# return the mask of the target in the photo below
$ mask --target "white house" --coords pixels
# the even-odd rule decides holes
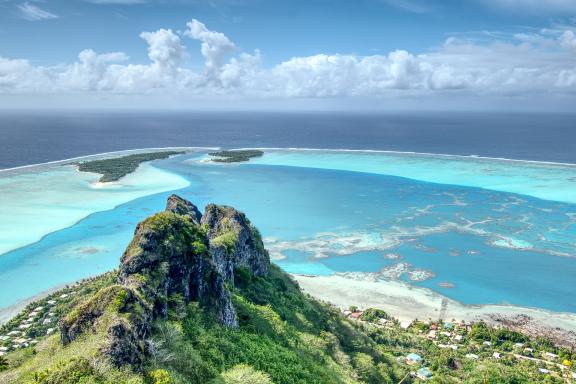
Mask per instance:
[[[403,321],[401,322],[400,323],[400,327],[403,329],[407,329],[412,325],[412,321]]]

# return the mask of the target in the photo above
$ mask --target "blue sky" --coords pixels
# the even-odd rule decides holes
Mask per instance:
[[[437,97],[441,90],[468,89],[467,95],[494,94],[493,89],[502,79],[473,78],[479,72],[501,71],[502,76],[511,76],[515,66],[526,64],[519,77],[510,78],[514,86],[497,92],[498,98],[511,93],[517,98],[522,89],[516,84],[527,80],[524,73],[539,71],[538,80],[562,85],[558,93],[563,101],[572,100],[576,80],[576,0],[293,0],[289,1],[271,0],[53,0],[31,1],[0,0],[0,59],[4,59],[4,70],[0,64],[0,75],[12,81],[19,94],[52,92],[62,94],[81,91],[88,94],[117,94],[118,87],[111,85],[110,73],[114,72],[114,84],[124,84],[120,93],[131,93],[120,78],[118,65],[151,65],[150,41],[140,37],[141,32],[167,30],[179,40],[176,48],[161,45],[174,39],[164,35],[160,48],[177,54],[177,67],[193,72],[173,79],[174,83],[152,82],[151,88],[171,87],[176,84],[197,93],[198,88],[210,84],[210,95],[218,95],[214,82],[227,82],[220,78],[200,79],[207,59],[200,51],[203,37],[188,38],[186,25],[193,19],[198,20],[209,33],[222,34],[234,45],[234,49],[224,49],[219,60],[219,77],[224,71],[230,76],[229,60],[251,60],[250,68],[238,65],[231,69],[244,74],[233,83],[243,82],[239,98],[270,97],[271,79],[279,72],[295,85],[280,97],[374,97]],[[97,80],[92,76],[88,82],[63,85],[62,81],[55,83],[54,77],[69,77],[80,52],[89,49],[96,53],[121,52],[123,56],[93,56],[99,71]],[[335,81],[350,89],[350,83],[359,79],[370,82],[370,86],[347,93],[341,89],[321,90],[321,82],[326,80],[327,70]],[[374,64],[361,62],[366,57],[381,57],[381,70],[391,72],[390,79],[380,78]],[[490,54],[519,56],[513,62],[503,58],[500,66],[491,68]],[[415,70],[421,78],[418,84],[399,78],[395,65],[400,62],[404,66],[400,75],[410,78]],[[463,71],[465,59],[487,65],[473,73]],[[318,89],[299,92],[297,81],[318,83]],[[31,84],[25,70],[34,72],[38,84]],[[554,72],[543,72],[548,66],[547,60],[555,63]],[[530,44],[530,58],[522,50],[522,44]],[[525,97],[537,91],[532,87],[524,87]],[[0,92],[14,93],[0,82]],[[408,59],[401,55],[389,56],[398,51],[409,53]],[[294,62],[294,58],[311,58],[305,62]],[[318,55],[325,55],[324,61],[318,65]],[[258,58],[241,59],[245,53]],[[305,80],[300,79],[302,70],[308,74]],[[149,89],[138,89],[136,93],[148,93]],[[342,71],[348,71],[348,77],[341,76]],[[479,84],[488,84],[478,92]],[[432,54],[429,59],[418,56]],[[0,100],[10,99],[5,94]],[[482,53],[488,46],[491,51]],[[320,64],[322,72],[316,72]]]
[[[350,53],[366,55],[400,49],[421,52],[441,43],[452,34],[479,31],[495,31],[514,32],[546,26],[555,19],[562,19],[562,12],[536,12],[496,6],[488,2],[468,0],[421,1],[349,0],[299,0],[281,1],[275,0],[151,1],[126,0],[127,4],[121,4],[122,0],[101,4],[78,0],[57,0],[27,3],[53,14],[59,18],[33,21],[26,20],[19,8],[24,2],[3,0],[0,4],[0,54],[10,57],[24,57],[37,63],[52,64],[73,60],[79,51],[88,47],[98,51],[123,51],[140,63],[147,60],[144,43],[138,37],[140,32],[164,28],[181,29],[192,17],[200,20],[211,28],[233,37],[245,51],[262,50],[266,63],[271,65],[294,56],[305,56],[320,53]]]

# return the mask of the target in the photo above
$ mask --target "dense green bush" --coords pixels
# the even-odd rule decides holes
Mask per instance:
[[[6,358],[2,356],[0,356],[0,372],[4,371],[4,370],[8,369],[9,365],[9,364]]]
[[[388,314],[384,311],[379,309],[373,308],[369,308],[362,312],[361,318],[362,320],[370,322],[377,322],[381,319],[388,319],[390,318]]]
[[[221,375],[221,379],[224,384],[273,384],[270,378],[267,374],[255,370],[251,367],[244,364],[240,364],[225,372]]]
[[[169,372],[163,369],[157,369],[152,371],[151,371],[149,375],[151,380],[152,380],[152,384],[172,384],[175,382]]]

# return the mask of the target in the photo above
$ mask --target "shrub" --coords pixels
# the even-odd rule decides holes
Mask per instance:
[[[381,319],[389,319],[389,315],[384,311],[379,309],[372,308],[368,308],[362,313],[361,318],[362,320],[370,322],[376,322]]]
[[[149,375],[151,379],[153,384],[174,384],[174,381],[169,372],[163,369],[157,369],[149,373]]]
[[[271,384],[273,383],[269,376],[265,373],[255,370],[250,365],[240,364],[235,366],[221,375],[222,380],[226,384]]]
[[[34,375],[35,382],[45,384],[73,384],[86,381],[90,379],[94,379],[93,369],[87,360],[83,358],[74,358],[65,363],[60,363],[54,369],[50,369],[40,372],[36,372]]]
[[[4,371],[4,370],[8,369],[9,365],[7,359],[2,356],[0,356],[0,372]]]

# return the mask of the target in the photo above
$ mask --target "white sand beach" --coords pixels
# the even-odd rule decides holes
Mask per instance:
[[[321,300],[329,302],[342,309],[354,305],[362,309],[372,307],[382,309],[401,321],[436,319],[462,321],[476,321],[483,320],[493,324],[500,324],[526,332],[532,335],[540,335],[549,337],[561,343],[571,344],[576,343],[576,314],[552,312],[539,309],[518,307],[509,305],[466,305],[447,298],[428,289],[417,287],[398,281],[369,281],[339,275],[321,276],[293,275],[303,291]]]

